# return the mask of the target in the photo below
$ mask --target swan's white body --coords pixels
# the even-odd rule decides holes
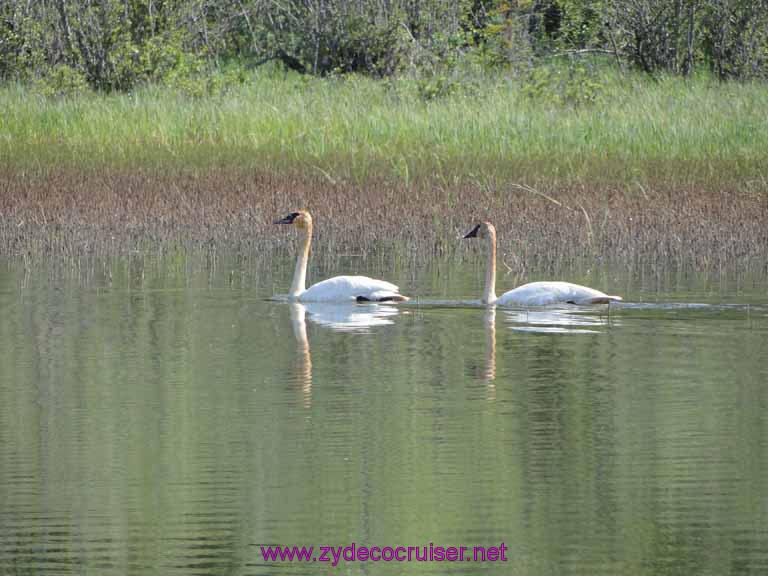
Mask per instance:
[[[300,293],[295,299],[301,302],[325,302],[374,301],[401,300],[406,298],[399,293],[399,287],[386,281],[371,278],[364,276],[336,276],[317,283]]]
[[[579,305],[608,303],[623,300],[618,296],[608,295],[592,288],[561,281],[545,281],[528,283],[506,292],[497,298],[495,291],[496,263],[496,232],[494,226],[486,221],[475,227],[465,238],[479,237],[487,239],[488,247],[488,263],[486,271],[486,279],[482,302],[489,305],[512,306],[542,306],[558,304],[574,304]]]
[[[306,276],[312,233],[312,217],[307,211],[291,213],[277,223],[295,224],[302,234],[302,246],[298,256],[293,279],[288,296],[291,300],[303,302],[403,301],[409,298],[399,293],[399,288],[392,283],[363,276],[341,276],[333,277],[317,283],[306,290]]]
[[[564,303],[582,305],[587,304],[604,303],[621,300],[621,297],[608,295],[595,289],[571,283],[559,281],[542,281],[528,283],[506,292],[496,299],[496,304],[502,306],[543,306]]]

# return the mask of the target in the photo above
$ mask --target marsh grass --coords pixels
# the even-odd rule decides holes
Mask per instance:
[[[506,266],[517,274],[552,269],[576,259],[658,263],[716,268],[726,263],[755,262],[765,267],[768,238],[768,93],[764,86],[664,79],[658,82],[606,76],[588,105],[549,96],[546,85],[533,91],[512,78],[465,84],[449,95],[425,101],[412,80],[374,81],[354,77],[325,80],[264,75],[217,95],[194,98],[166,88],[149,87],[131,94],[88,94],[70,99],[47,99],[18,86],[0,89],[0,255],[25,258],[51,254],[74,258],[84,254],[167,252],[175,247],[274,255],[291,246],[291,234],[277,234],[270,222],[286,211],[307,206],[319,219],[315,245],[317,255],[356,254],[372,259],[384,253],[412,264],[445,257],[464,257],[476,250],[458,241],[459,234],[480,217],[492,220],[500,230],[500,254]]]
[[[687,83],[675,78],[654,82],[638,77],[603,76],[590,102],[585,104],[552,97],[556,86],[539,86],[534,90],[515,79],[498,78],[464,85],[449,95],[425,101],[413,80],[375,81],[357,77],[326,80],[264,74],[215,96],[192,97],[168,88],[148,87],[130,94],[90,95],[58,99],[44,98],[16,85],[0,90],[0,158],[7,169],[207,169],[224,168],[299,173],[324,177],[329,183],[389,180],[408,186],[417,182],[494,184],[487,179],[538,186],[545,184],[703,185],[716,188],[736,182],[752,182],[767,189],[768,92],[763,85],[713,83],[703,79]]]
[[[553,185],[536,189],[524,186],[462,184],[446,187],[438,183],[409,187],[387,180],[371,180],[364,186],[346,182],[329,183],[325,177],[269,173],[215,168],[202,172],[113,171],[0,172],[0,254],[19,259],[53,256],[71,260],[90,255],[169,253],[177,250],[284,259],[293,254],[295,235],[271,222],[299,206],[311,209],[316,221],[313,263],[347,257],[392,260],[414,270],[425,263],[450,258],[475,258],[482,247],[459,239],[479,219],[493,220],[499,231],[500,267],[519,277],[584,261],[587,268],[617,262],[629,267],[693,267],[707,271],[740,264],[765,268],[768,239],[768,201],[765,195],[741,189],[702,190],[692,187],[630,189],[622,186]]]

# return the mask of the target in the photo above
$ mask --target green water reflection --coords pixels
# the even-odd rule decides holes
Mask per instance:
[[[756,574],[768,571],[768,295],[760,283],[654,283],[605,271],[593,276],[627,297],[628,304],[611,309],[495,310],[446,302],[475,298],[482,278],[476,266],[449,262],[416,275],[404,265],[393,278],[421,299],[406,306],[299,306],[264,299],[285,290],[287,273],[277,264],[255,268],[165,262],[146,269],[127,262],[114,268],[65,273],[5,266],[0,281],[0,574],[400,574],[404,573],[593,574]],[[507,563],[354,562],[332,567],[318,563],[264,562],[259,546],[347,546],[351,543],[369,546],[508,546]],[[362,273],[391,272],[391,263],[379,262]]]

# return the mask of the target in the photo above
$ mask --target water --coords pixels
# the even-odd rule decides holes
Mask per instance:
[[[135,260],[86,269],[0,267],[0,574],[478,574],[755,574],[768,572],[768,300],[764,279],[730,276],[712,280],[694,275],[597,272],[570,278],[626,295],[628,304],[611,307],[540,310],[487,310],[475,304],[483,274],[476,265],[443,262],[419,271],[387,261],[358,264],[357,271],[393,278],[421,298],[405,306],[303,306],[264,300],[286,289],[292,265],[278,258],[269,264]],[[428,546],[506,546],[506,562],[339,562],[265,561],[260,546],[351,546]],[[350,270],[350,261],[313,269],[314,278]],[[506,290],[517,281],[508,276],[498,281]]]

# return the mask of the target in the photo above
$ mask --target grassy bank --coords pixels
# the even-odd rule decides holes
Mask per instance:
[[[262,74],[216,95],[196,97],[166,88],[146,88],[131,94],[87,95],[57,99],[45,98],[17,85],[0,89],[0,163],[6,170],[51,169],[196,169],[228,168],[321,175],[330,182],[384,179],[407,185],[426,179],[446,184],[463,182],[487,185],[495,182],[626,185],[663,183],[670,186],[703,185],[708,187],[739,183],[768,188],[768,90],[764,84],[718,84],[703,79],[688,83],[676,78],[654,82],[644,77],[575,75],[564,70],[524,81],[501,79],[437,88],[437,98],[431,85],[408,80],[374,81],[361,78],[325,80]]]
[[[493,220],[501,230],[500,247],[506,264],[517,271],[555,267],[580,258],[689,264],[709,268],[737,262],[765,264],[768,227],[768,89],[762,85],[717,84],[701,79],[687,83],[672,79],[653,82],[644,77],[574,75],[572,70],[554,70],[541,77],[444,86],[434,95],[433,86],[410,80],[320,79],[263,74],[216,95],[198,96],[156,87],[125,95],[82,95],[51,100],[19,86],[0,89],[0,255],[21,256],[121,253],[180,246],[269,254],[289,242],[290,235],[276,234],[271,220],[286,211],[306,206],[317,216],[317,254],[376,254],[385,248],[419,260],[460,253],[459,232],[481,217]]]

